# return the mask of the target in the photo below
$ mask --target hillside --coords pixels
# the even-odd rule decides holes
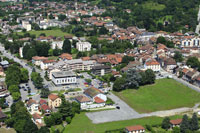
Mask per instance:
[[[115,22],[121,27],[125,28],[129,26],[135,25],[141,28],[145,28],[150,31],[154,31],[163,30],[169,32],[173,32],[183,30],[183,32],[186,31],[195,31],[195,29],[197,22],[197,15],[198,9],[200,2],[199,0],[189,0],[191,1],[185,0],[100,0],[95,0],[95,3],[99,3],[97,5],[102,7],[107,8],[107,12],[102,15],[105,16],[109,16],[113,17]],[[93,1],[94,2],[94,0],[89,0],[89,1]]]

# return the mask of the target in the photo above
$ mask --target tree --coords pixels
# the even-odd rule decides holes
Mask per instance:
[[[46,126],[42,126],[38,131],[38,133],[50,133],[50,131]]]
[[[174,127],[172,133],[180,133],[180,128],[178,127]]]
[[[199,129],[199,127],[198,118],[196,113],[193,113],[192,119],[190,121],[190,130],[195,131]]]
[[[32,72],[31,75],[31,79],[33,82],[36,88],[41,89],[43,86],[43,79],[40,75],[40,74],[36,72]]]
[[[70,118],[72,117],[66,117],[65,119],[68,125],[69,124],[70,124],[72,119]]]
[[[125,85],[126,81],[125,78],[121,77],[122,78],[117,78],[114,83],[113,88],[113,90],[118,92],[125,89]]]
[[[155,43],[159,44],[157,43],[166,44],[166,40],[165,37],[161,36],[157,38],[157,42]]]
[[[35,49],[31,48],[32,49],[29,49],[24,57],[25,58],[28,60],[31,60],[33,56],[36,56],[37,54]]]
[[[62,50],[60,49],[58,49],[57,45],[56,47],[53,51],[53,55],[56,56],[60,55],[62,52]]]
[[[5,105],[6,99],[4,97],[0,99],[0,107],[3,109],[7,108],[9,106]]]
[[[162,128],[166,130],[168,130],[170,127],[170,118],[169,117],[165,117],[162,122]]]
[[[154,70],[149,69],[145,71],[146,79],[146,84],[153,84],[155,81],[156,76],[154,72],[152,71]]]
[[[44,121],[47,127],[50,127],[54,125],[55,124],[51,116],[45,116],[44,119]]]
[[[71,54],[71,43],[68,39],[64,39],[66,40],[64,41],[62,49],[63,53],[67,53]]]
[[[41,92],[40,94],[42,98],[47,98],[50,93],[49,89],[47,88],[43,88],[42,87]]]
[[[126,80],[126,85],[125,83],[126,88],[134,89],[138,89],[139,87],[139,83],[141,82],[142,78],[138,72],[134,69],[129,69],[127,73]]]
[[[182,133],[185,133],[188,129],[189,131],[189,125],[190,127],[188,117],[189,116],[185,115],[183,117],[182,123],[181,121],[180,129]]]
[[[122,59],[122,63],[125,63],[127,65],[130,61],[134,61],[135,59],[133,57],[129,56],[124,56]]]
[[[54,121],[56,125],[58,125],[62,123],[62,115],[58,112],[54,113],[51,113],[51,117],[53,121]]]
[[[22,83],[27,82],[28,82],[29,77],[28,72],[28,70],[24,68],[19,69],[21,70],[21,82],[24,82]]]
[[[183,60],[183,56],[181,52],[177,51],[176,50],[173,58],[177,61],[175,62],[182,62]]]
[[[10,93],[19,92],[19,88],[18,85],[10,85],[8,89]]]
[[[13,100],[15,101],[19,100],[21,96],[19,92],[13,92],[12,95]]]
[[[193,67],[191,68],[196,68],[200,66],[200,63],[197,57],[189,57],[186,63],[187,65]]]
[[[108,31],[104,26],[99,29],[99,34],[101,35],[109,33],[108,32]]]
[[[38,129],[36,125],[35,125],[31,119],[27,120],[24,126],[24,128],[23,133],[37,133]]]

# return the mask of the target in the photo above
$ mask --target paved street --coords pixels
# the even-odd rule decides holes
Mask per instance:
[[[6,57],[10,59],[14,59],[13,60],[21,65],[28,70],[29,74],[29,78],[28,85],[31,89],[31,93],[34,94],[38,93],[37,92],[37,90],[34,86],[32,80],[31,82],[31,78],[32,68],[29,66],[23,61],[14,56],[6,51],[2,45],[1,43],[0,48],[0,50],[2,54]],[[19,91],[23,93],[21,93],[22,99],[27,99],[28,98],[26,93],[24,93],[21,91]],[[10,98],[9,101],[10,103]],[[38,98],[37,101],[39,100]]]

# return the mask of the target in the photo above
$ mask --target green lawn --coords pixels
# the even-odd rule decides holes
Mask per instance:
[[[143,8],[151,10],[158,10],[159,11],[164,9],[165,7],[165,5],[156,3],[157,2],[146,2],[142,5],[143,7]]]
[[[47,30],[33,31],[28,31],[28,33],[36,35],[37,38],[41,33],[45,33],[47,37],[48,36],[52,36],[63,37],[66,35],[69,35],[69,33],[62,32],[62,31],[58,29],[53,29],[55,30]],[[17,34],[23,35],[25,33],[21,32]]]
[[[107,130],[113,130],[123,128],[127,126],[136,125],[141,125],[145,126],[146,124],[151,125],[157,125],[162,123],[163,118],[159,117],[151,117],[136,119],[121,121],[111,122],[99,124],[93,124],[85,114],[86,113],[82,113],[77,115],[76,115],[73,119],[71,124],[66,126],[64,132],[65,133],[103,133]],[[181,116],[174,116],[170,118],[173,119],[181,118]]]
[[[114,92],[116,95],[126,102],[126,103],[137,111],[141,113],[158,111],[161,110],[165,110],[183,107],[191,107],[195,105],[195,103],[200,102],[200,94],[193,90],[179,83],[172,79],[159,79],[161,80],[156,80],[156,83],[152,85],[148,85],[140,87],[138,90],[131,89],[125,90],[121,92]]]

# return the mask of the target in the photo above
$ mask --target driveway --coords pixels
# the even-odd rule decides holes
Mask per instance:
[[[86,113],[86,114],[89,118],[90,119],[91,119],[93,123],[101,123],[114,121],[125,120],[136,118],[140,118],[146,116],[142,114],[140,114],[127,105],[127,104],[116,96],[113,94],[111,93],[107,96],[110,98],[121,108],[119,109],[109,110],[97,112]]]

